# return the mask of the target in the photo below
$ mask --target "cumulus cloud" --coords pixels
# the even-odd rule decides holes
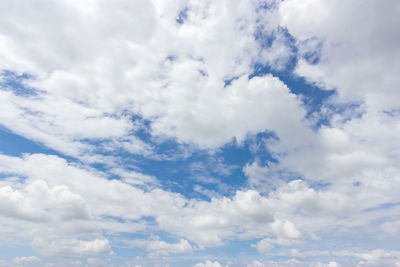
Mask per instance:
[[[175,253],[173,254],[180,253],[190,253],[193,251],[192,247],[187,240],[181,239],[179,243],[171,244],[164,241],[155,241],[149,242],[146,248],[147,250],[153,254],[160,255],[168,255],[171,253]]]
[[[395,29],[399,19],[394,15],[398,10],[399,6],[395,1],[382,4],[376,1],[372,1],[367,4],[353,3],[342,1],[331,3],[327,1],[315,1],[311,0],[306,2],[292,1],[286,1],[280,5],[281,22],[297,40],[301,42],[310,38],[318,38],[323,40],[321,58],[317,64],[311,65],[304,60],[300,61],[297,69],[298,73],[315,82],[320,83],[326,88],[337,88],[339,94],[344,98],[356,99],[362,97],[370,107],[389,108],[393,105],[399,105],[390,99],[395,94],[396,80],[394,72],[398,67],[396,58],[400,55],[395,48],[400,40],[398,34],[387,34]],[[380,18],[379,20],[368,19],[366,24],[360,22],[365,18],[370,18],[373,14]],[[357,12],[358,16],[353,15]]]
[[[26,229],[39,217],[42,231],[53,234],[53,239],[58,239],[60,234],[73,233],[85,234],[90,237],[97,236],[93,241],[72,240],[60,241],[43,240],[34,235],[36,241],[34,245],[44,249],[48,246],[50,253],[58,253],[57,248],[70,248],[70,242],[76,243],[74,253],[108,252],[108,241],[101,241],[100,226],[110,228],[108,220],[99,220],[106,215],[125,219],[138,220],[146,215],[154,217],[160,229],[186,238],[203,246],[213,246],[223,244],[224,240],[239,234],[247,238],[264,234],[290,236],[298,234],[291,224],[287,222],[283,223],[281,228],[279,220],[274,218],[268,199],[261,196],[255,191],[238,191],[233,198],[214,198],[210,201],[189,200],[178,194],[171,193],[157,188],[150,191],[145,191],[121,180],[108,180],[90,171],[68,163],[59,157],[40,154],[27,155],[23,158],[5,156],[1,156],[0,170],[10,174],[18,174],[27,177],[24,182],[17,182],[11,179],[2,188],[6,198],[15,201],[5,206],[3,215],[12,220],[21,220],[27,222]],[[191,250],[191,246],[184,240],[178,244],[170,246],[162,241],[155,243],[148,248],[160,247],[156,252],[161,254],[181,248],[187,252]],[[65,226],[64,233],[56,231]],[[18,202],[24,205],[19,204],[14,207],[9,205]],[[58,214],[54,220],[50,214]]]
[[[223,197],[213,198],[209,201],[191,199],[157,188],[146,191],[122,180],[107,180],[102,174],[67,162],[59,157],[34,154],[20,158],[1,155],[0,168],[2,172],[26,177],[23,183],[11,177],[4,181],[1,190],[7,205],[2,206],[4,219],[2,228],[17,234],[12,222],[19,221],[19,227],[32,238],[34,246],[49,254],[72,254],[111,253],[109,241],[102,236],[101,229],[116,233],[146,229],[146,222],[139,219],[149,216],[153,217],[159,229],[184,238],[202,247],[220,246],[232,238],[263,238],[255,247],[262,253],[276,246],[293,246],[304,242],[305,234],[311,234],[317,231],[334,229],[339,221],[330,219],[340,215],[346,215],[349,219],[339,222],[343,225],[364,225],[376,217],[371,216],[362,220],[353,214],[385,201],[379,194],[372,198],[370,194],[337,191],[333,188],[318,190],[311,188],[304,181],[296,180],[281,186],[267,197],[262,196],[255,190],[239,191],[231,198]],[[144,245],[150,253],[161,255],[177,252],[189,252],[193,249],[185,239],[176,244],[170,244],[160,240]],[[108,216],[134,221],[125,225],[107,218]],[[34,233],[28,233],[33,224],[41,231]],[[86,240],[78,238],[86,235]],[[58,214],[54,218],[51,214]]]
[[[48,23],[40,14],[40,6],[27,3],[3,2],[3,8],[9,10],[7,16],[2,16],[3,29],[1,35],[4,40],[1,69],[31,74],[32,78],[25,81],[27,87],[37,88],[37,95],[29,97],[17,95],[9,90],[1,92],[1,102],[5,104],[0,121],[2,125],[19,134],[40,142],[64,153],[76,156],[94,148],[85,140],[120,138],[119,144],[131,153],[151,154],[151,148],[136,138],[128,137],[134,129],[128,115],[136,114],[151,122],[151,133],[156,136],[170,137],[182,142],[209,148],[215,148],[236,138],[240,143],[249,134],[265,130],[284,131],[285,125],[295,126],[304,114],[299,101],[278,78],[270,76],[248,78],[252,71],[251,66],[256,59],[260,48],[253,36],[263,12],[257,13],[257,3],[240,3],[240,8],[230,2],[211,3],[183,2],[173,7],[167,4],[136,1],[129,4],[111,5],[102,1],[77,5],[65,2],[51,3],[43,2],[55,16],[47,18],[55,21]],[[174,20],[180,8],[187,8],[186,22],[180,25]],[[30,29],[20,28],[26,21],[24,15],[28,13]],[[279,36],[271,49],[276,50],[275,46],[284,47]],[[140,25],[144,28],[123,27],[127,24]],[[266,58],[278,53],[265,51]],[[224,82],[233,78],[232,83],[225,87]],[[138,13],[147,14],[145,19],[140,16],[133,16]],[[60,39],[67,39],[68,43],[60,43]],[[48,31],[47,35],[39,34],[44,30]]]
[[[207,260],[209,261],[207,261],[203,263],[198,263],[193,266],[194,267],[222,267],[222,266],[219,262],[215,261],[214,262]]]

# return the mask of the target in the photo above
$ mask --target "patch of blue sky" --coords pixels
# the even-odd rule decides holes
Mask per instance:
[[[26,255],[40,257],[40,255],[38,255],[38,251],[28,245],[26,246],[19,244],[15,244],[10,240],[7,242],[1,242],[0,245],[0,260],[4,260],[7,261],[12,262],[15,257],[21,257],[21,255]]]
[[[329,188],[332,184],[331,182],[317,181],[315,181],[307,180],[307,184],[308,183],[310,188],[312,188],[316,190],[321,190]],[[305,178],[300,176],[296,178],[298,179],[305,180],[303,179]]]
[[[106,216],[101,216],[101,219],[106,220],[110,220],[118,222],[127,222],[140,223],[144,223],[147,225],[151,225],[156,223],[156,222],[153,217],[149,216],[144,216],[142,217],[138,220],[127,219],[113,216],[108,216],[108,215]]]
[[[143,127],[137,130],[134,134],[143,141],[157,149],[154,153],[160,157],[148,157],[143,155],[133,154],[126,151],[121,148],[114,151],[105,151],[101,149],[102,145],[101,141],[87,141],[92,145],[99,148],[99,152],[106,156],[114,156],[118,158],[122,166],[128,170],[140,171],[148,175],[152,175],[158,179],[165,189],[187,196],[206,200],[210,197],[199,193],[199,184],[203,190],[225,195],[233,195],[237,189],[246,186],[247,178],[242,171],[242,167],[248,163],[257,160],[263,163],[272,162],[277,162],[269,152],[266,147],[264,141],[270,138],[277,138],[272,132],[264,132],[249,136],[246,140],[239,144],[235,141],[230,142],[219,149],[211,153],[207,150],[193,149],[186,145],[178,144],[175,139],[158,140],[154,140],[148,129],[150,125],[150,121],[143,121],[140,117],[136,117],[132,120],[139,120]],[[99,163],[91,164],[91,166],[102,171],[107,171],[109,167],[105,164]],[[112,179],[120,179],[121,177],[112,174],[107,178]]]
[[[229,79],[225,80],[224,81],[224,87],[226,87],[230,85],[231,85],[231,84],[233,81],[238,79],[240,77],[236,77],[236,76]]]
[[[320,62],[324,41],[315,37],[312,37],[300,42],[299,42],[298,46],[300,47],[299,51],[300,49],[299,55],[302,59],[306,60],[308,64],[314,65],[319,63]]]
[[[372,221],[369,226],[369,228],[353,226],[354,227],[347,227],[340,224],[323,233],[322,232],[316,233],[320,240],[307,240],[307,247],[302,247],[302,249],[331,251],[346,250],[355,252],[358,251],[372,250],[378,248],[386,250],[397,250],[400,240],[400,236],[391,235],[389,239],[387,234],[383,233],[380,226],[381,222],[377,221]],[[345,216],[342,217],[343,220],[352,220],[352,218],[356,218],[357,214],[351,214],[349,217]],[[364,233],[361,236],[360,233]]]
[[[396,117],[400,116],[400,108],[395,108],[397,109],[393,109],[385,110],[383,112],[384,114],[390,117]]]
[[[270,1],[266,0],[268,1],[262,1],[258,2],[258,4],[256,8],[257,13],[258,12],[264,9],[272,9],[277,7],[279,3],[279,1]]]
[[[177,59],[177,57],[173,55],[171,55],[166,58],[168,61],[176,61]]]
[[[258,25],[254,33],[254,37],[261,47],[262,48],[268,48],[272,46],[277,37],[277,30],[273,31],[270,33],[266,34],[264,31],[264,25],[260,24],[261,25]],[[287,43],[292,49],[296,49],[296,48],[293,44],[293,38],[289,38],[287,42]],[[284,30],[285,29],[280,27],[278,31],[282,31],[287,37],[292,37]]]
[[[294,70],[298,62],[299,58],[305,59],[309,64],[317,64],[319,63],[323,46],[323,41],[315,38],[310,38],[300,43],[296,43],[296,41],[288,32],[286,28],[279,28],[279,32],[285,36],[285,45],[287,45],[292,53],[283,69],[275,68],[268,64],[258,63],[254,64],[254,72],[248,77],[261,76],[271,74],[283,81],[292,93],[300,96],[307,110],[306,118],[310,119],[313,115],[318,114],[317,118],[313,126],[315,130],[324,125],[330,126],[330,114],[342,114],[349,113],[348,119],[362,116],[363,113],[361,109],[362,102],[334,103],[329,100],[336,95],[336,89],[328,90],[320,88],[317,84],[306,81],[305,79],[294,74]],[[263,33],[262,27],[255,32],[255,38],[263,48],[270,48],[276,38],[276,31],[268,35]],[[329,109],[328,114],[321,114],[322,108]],[[306,50],[301,48],[305,46],[309,47]]]
[[[323,125],[330,126],[331,124],[330,118],[332,113],[333,114],[338,115],[342,115],[342,123],[346,123],[345,122],[353,119],[360,118],[365,114],[365,108],[363,105],[362,101],[356,102],[340,103],[333,103],[328,101],[322,104],[326,111],[327,110],[326,114],[319,114],[321,115],[319,119],[315,125],[319,127]],[[335,93],[331,95],[333,96]]]
[[[291,259],[290,253],[287,248],[288,247],[280,247],[279,246],[272,248],[270,251],[262,253],[259,253],[259,255],[254,257],[252,260],[265,261],[263,262],[272,261],[281,262],[286,261]],[[256,250],[255,248],[252,249]]]
[[[231,255],[235,255],[235,259],[241,259],[239,258],[246,259],[251,258],[254,256],[259,257],[260,255],[258,251],[251,245],[254,244],[259,240],[250,239],[248,240],[239,240],[229,241],[231,240],[226,241],[226,245],[220,247],[208,248],[202,251],[196,252],[200,255],[204,255],[205,256],[209,254],[213,255],[214,257],[232,259]]]
[[[129,261],[133,261],[135,263],[141,263],[141,261],[139,260],[135,260],[135,258],[145,259],[147,258],[147,254],[144,250],[143,248],[122,247],[113,247],[112,249],[114,253],[111,257],[109,255],[108,258],[110,258],[113,263],[120,264],[121,264],[122,267],[124,262],[125,263]]]
[[[117,240],[117,243],[113,243],[111,239],[111,241],[113,250],[118,257],[125,260],[130,257],[141,256],[145,256],[146,254],[145,250],[141,247],[137,246],[138,247],[129,244],[127,243],[123,244],[119,243],[124,237],[118,236],[116,242]],[[145,237],[146,239],[149,237]]]
[[[255,72],[248,77],[261,76],[268,74],[272,74],[274,76],[279,78],[289,89],[292,93],[300,96],[303,102],[307,108],[307,112],[306,117],[308,118],[315,112],[320,112],[322,107],[324,106],[329,97],[335,94],[335,90],[323,90],[318,87],[314,84],[309,83],[302,77],[295,76],[292,72],[291,68],[283,70],[278,70],[274,69],[269,66],[265,65],[258,64],[254,66]],[[316,124],[317,128],[318,127],[329,124],[329,118],[322,118]],[[293,58],[289,64],[294,66],[297,59]]]
[[[260,63],[256,63],[254,66],[254,72],[248,77],[261,76],[271,74],[285,83],[291,92],[297,95],[301,95],[305,106],[308,108],[307,117],[316,112],[320,111],[323,104],[336,92],[333,90],[323,90],[314,84],[307,82],[304,78],[296,76],[293,72],[298,62],[298,58],[304,56],[306,60],[315,63],[319,62],[319,50],[310,51],[303,55],[301,55],[297,46],[296,41],[288,32],[286,28],[279,28],[279,33],[284,35],[285,41],[285,45],[291,50],[291,54],[283,69],[275,68],[268,64]],[[265,34],[261,26],[255,33],[255,38],[264,49],[271,47],[276,38],[277,31],[270,34]],[[320,120],[318,123],[318,127],[323,124],[328,123],[328,120]],[[316,47],[320,49],[321,44]]]
[[[386,202],[388,203],[383,203],[377,206],[369,208],[363,211],[366,212],[370,212],[378,210],[386,209],[390,209],[396,207],[400,207],[400,202]]]
[[[198,161],[202,161],[208,158],[206,154],[197,152],[189,158],[184,160],[165,161],[151,160],[146,160],[138,162],[137,163],[141,170],[148,175],[152,175],[158,178],[165,187],[174,192],[180,193],[186,195],[192,192],[193,184],[197,182],[195,180],[188,165]]]
[[[274,134],[267,132],[262,132],[246,139],[242,144],[237,144],[234,140],[213,153],[206,150],[193,150],[189,157],[176,158],[172,160],[143,159],[143,156],[124,154],[128,152],[121,152],[120,156],[124,158],[136,158],[135,163],[144,173],[157,177],[165,187],[174,192],[180,193],[184,195],[198,195],[198,192],[194,192],[194,185],[199,184],[205,189],[209,190],[220,191],[220,183],[227,184],[234,189],[237,189],[246,186],[247,178],[243,173],[242,168],[246,163],[251,162],[257,159],[263,162],[276,162],[264,145],[263,140],[269,138],[274,138]],[[180,145],[175,141],[170,139],[158,145],[157,153],[162,154],[176,153]],[[225,193],[232,193],[236,190],[230,190]],[[254,146],[258,146],[257,151],[254,151]],[[148,142],[152,142],[150,138],[146,138]],[[197,168],[190,168],[196,166],[197,163]]]
[[[28,139],[16,134],[1,126],[0,127],[0,152],[12,156],[20,156],[25,153],[33,154],[34,153],[52,154],[53,155],[61,156],[61,154],[56,151],[49,148],[37,142],[32,141]]]
[[[187,19],[188,15],[189,8],[187,7],[183,8],[185,9],[180,10],[175,20],[178,24],[184,24],[185,20]]]
[[[22,74],[18,74],[12,71],[6,70],[4,70],[0,72],[1,79],[0,77],[0,89],[13,91],[15,95],[22,96],[33,96],[37,95],[38,91],[37,89],[30,87],[26,85],[26,81],[33,78],[34,77],[29,74],[24,73]]]
[[[302,56],[307,62],[308,63],[312,65],[318,64],[320,61],[321,51],[317,50],[313,50],[315,51],[309,51],[305,52]]]
[[[241,144],[234,141],[230,142],[211,154],[204,150],[194,150],[187,145],[182,145],[171,139],[160,140],[152,136],[149,129],[151,122],[127,111],[125,115],[132,115],[132,121],[140,126],[132,134],[144,142],[151,145],[155,148],[154,154],[158,157],[150,157],[143,155],[129,153],[121,148],[114,151],[105,151],[101,146],[108,140],[81,140],[97,148],[98,152],[105,156],[116,156],[124,168],[135,170],[136,166],[144,173],[157,177],[166,189],[191,197],[208,199],[207,196],[199,194],[195,189],[197,185],[201,185],[202,189],[230,195],[234,193],[236,189],[246,186],[247,178],[243,173],[242,167],[256,159],[263,163],[276,162],[265,146],[263,140],[270,138],[277,138],[273,133],[265,132],[250,136]],[[38,143],[12,133],[5,129],[0,127],[0,152],[18,157],[24,153],[39,153],[56,155],[65,158],[70,162],[77,162],[75,158],[69,157]],[[285,72],[273,70],[267,66],[261,66],[255,70],[254,76],[272,73],[280,78],[287,84],[293,83],[292,90],[297,90],[303,94],[308,92],[312,97],[323,98],[309,92],[309,85],[305,83],[300,84]],[[223,165],[232,166],[228,176],[220,173],[214,159],[223,159]],[[188,166],[201,161],[205,166],[206,171],[194,173]],[[104,163],[95,163],[90,166],[105,172],[110,168]],[[11,80],[28,79],[28,75],[18,78],[14,73],[8,73]],[[22,82],[15,81],[8,86],[20,86],[21,91],[25,88]],[[109,179],[121,179],[117,176],[110,175]],[[229,185],[222,189],[224,184]]]

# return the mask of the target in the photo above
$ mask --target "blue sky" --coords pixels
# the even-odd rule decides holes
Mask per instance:
[[[102,266],[169,267],[362,266],[398,266],[400,262],[400,172],[399,81],[400,59],[398,30],[400,5],[397,1],[316,0],[178,1],[110,1],[94,0],[72,1],[6,1],[0,3],[0,191],[0,266]]]

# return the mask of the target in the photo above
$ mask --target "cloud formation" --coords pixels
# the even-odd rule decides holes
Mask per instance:
[[[102,0],[64,1],[6,1],[0,3],[0,243],[7,252],[19,247],[27,256],[0,252],[0,265],[121,266],[350,266],[398,266],[399,254],[396,247],[400,230],[400,175],[399,65],[400,59],[398,25],[399,1],[322,0],[178,1],[144,0],[110,2]]]

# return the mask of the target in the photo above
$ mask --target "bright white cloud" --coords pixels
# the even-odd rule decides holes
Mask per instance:
[[[198,263],[193,266],[194,267],[222,267],[222,266],[219,262],[215,261],[214,262],[210,261],[207,261],[203,263]]]

